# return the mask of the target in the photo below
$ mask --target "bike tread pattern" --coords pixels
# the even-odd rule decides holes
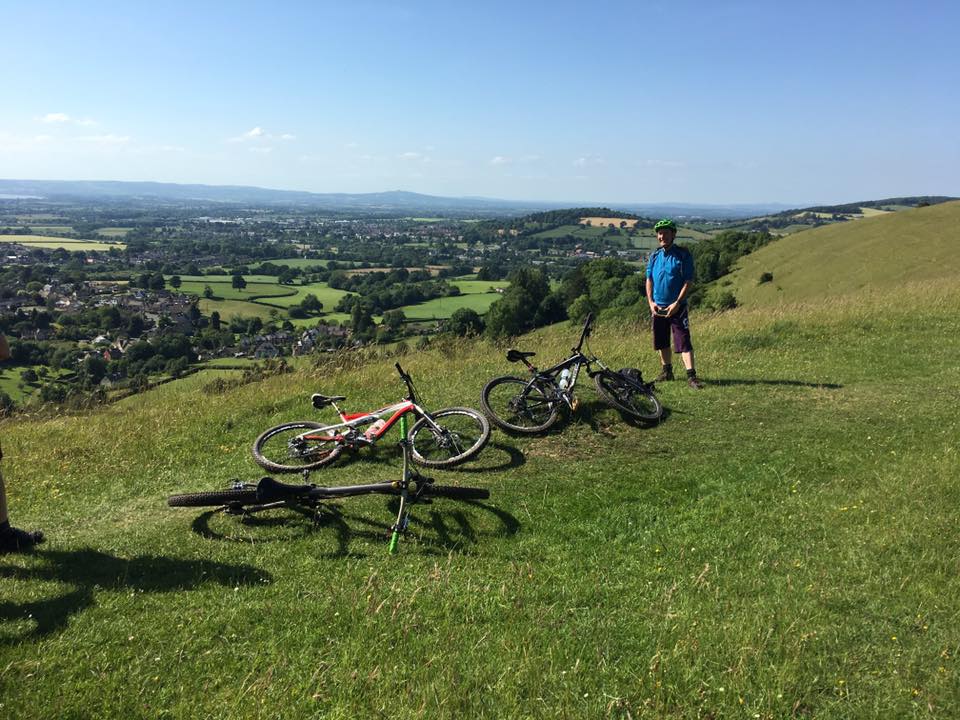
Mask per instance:
[[[534,434],[544,432],[554,425],[558,419],[560,414],[559,401],[551,401],[548,396],[549,388],[545,383],[536,383],[527,390],[522,389],[527,386],[529,381],[513,376],[502,376],[489,381],[482,390],[481,397],[481,404],[486,414],[495,425],[501,429],[511,433]],[[548,412],[547,420],[539,424],[519,425],[509,421],[503,417],[492,407],[490,399],[492,394],[498,386],[512,384],[517,385],[518,389],[513,401],[526,404],[527,397],[536,394],[535,402],[545,406]]]
[[[603,400],[625,414],[638,420],[646,422],[656,422],[662,417],[663,411],[662,405],[651,389],[645,387],[641,389],[618,373],[607,370],[599,373],[594,377],[597,392]],[[633,402],[635,398],[639,402]]]
[[[437,411],[430,414],[430,418],[443,429],[443,418],[453,416],[468,417],[473,420],[480,434],[471,446],[459,453],[443,459],[433,459],[425,457],[417,447],[417,437],[423,432],[433,434],[426,417],[422,417],[413,426],[409,432],[408,437],[413,461],[422,466],[437,468],[446,468],[461,464],[474,457],[485,447],[489,440],[491,431],[489,424],[485,416],[472,408],[460,407],[454,407]]]
[[[268,429],[259,435],[254,442],[252,449],[254,459],[262,467],[272,472],[281,473],[291,473],[320,468],[335,461],[343,451],[343,446],[337,444],[321,458],[313,462],[307,462],[295,465],[280,463],[265,456],[263,450],[265,443],[276,435],[292,430],[304,431],[324,428],[323,424],[310,421],[296,421],[278,425]]]
[[[217,507],[231,504],[250,505],[257,503],[257,492],[255,488],[236,488],[218,491],[200,492],[174,495],[168,498],[168,507],[198,507],[213,506]]]

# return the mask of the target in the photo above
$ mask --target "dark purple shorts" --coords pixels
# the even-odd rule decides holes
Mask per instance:
[[[653,340],[654,349],[659,350],[668,348],[672,330],[674,351],[680,353],[693,351],[689,326],[688,309],[684,307],[671,318],[660,317],[655,315],[652,320]]]

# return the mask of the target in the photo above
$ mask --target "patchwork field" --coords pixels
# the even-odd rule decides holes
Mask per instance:
[[[112,248],[124,249],[125,245],[119,242],[106,243],[90,240],[74,240],[50,236],[32,235],[0,235],[0,243],[17,243],[29,247],[36,247],[50,250],[63,249],[70,251],[108,251]]]

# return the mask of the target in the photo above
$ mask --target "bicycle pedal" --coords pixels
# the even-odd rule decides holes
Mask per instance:
[[[578,397],[574,397],[571,402],[571,407],[573,411],[577,411],[578,408],[580,404],[580,400]]]

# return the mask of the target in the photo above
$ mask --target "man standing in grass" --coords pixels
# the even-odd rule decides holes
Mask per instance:
[[[662,369],[656,381],[660,382],[674,379],[670,343],[670,336],[672,332],[675,352],[680,353],[687,372],[688,384],[695,389],[701,389],[703,385],[696,373],[688,319],[687,297],[691,289],[694,275],[693,255],[685,248],[673,244],[678,229],[672,220],[662,219],[654,225],[659,247],[649,258],[646,270],[646,293],[652,317],[653,347],[659,353]]]
[[[43,541],[44,537],[41,531],[25,531],[11,526],[9,521],[5,489],[2,473],[0,471],[0,554],[11,552],[19,552],[24,551]],[[9,346],[5,336],[0,333],[0,362],[7,360],[10,356]],[[2,460],[2,449],[0,449],[0,460]]]

